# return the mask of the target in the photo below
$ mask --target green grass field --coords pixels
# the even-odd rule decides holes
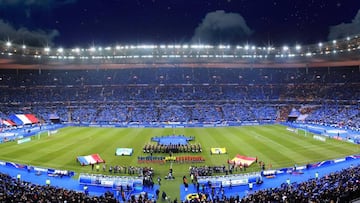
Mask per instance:
[[[182,134],[186,136],[194,136],[196,140],[191,143],[200,143],[203,149],[203,153],[191,155],[202,155],[206,161],[197,165],[204,165],[213,166],[226,164],[227,160],[232,158],[237,154],[255,157],[265,162],[267,167],[270,162],[273,168],[277,168],[303,164],[342,157],[359,153],[359,145],[328,139],[324,142],[313,139],[309,132],[306,137],[302,132],[298,134],[288,131],[285,126],[277,125],[233,127],[219,128],[179,128],[175,129],[157,128],[136,129],[122,128],[99,128],[69,127],[61,129],[57,134],[50,136],[46,134],[32,137],[32,142],[20,144],[13,142],[5,143],[0,145],[0,160],[51,168],[71,170],[80,173],[93,173],[90,166],[81,166],[76,160],[76,156],[97,153],[106,161],[107,165],[134,166],[150,166],[137,163],[137,156],[147,156],[142,151],[143,146],[150,141],[152,136],[158,136],[176,134]],[[176,179],[172,181],[167,181],[163,179],[161,189],[166,191],[172,198],[177,197],[179,200],[179,187],[182,175],[188,175],[189,164],[173,164],[173,168]],[[170,164],[151,164],[155,171],[155,177],[159,176],[163,177],[167,174]],[[134,154],[130,156],[115,156],[115,150],[119,147],[128,147],[134,149]],[[210,147],[225,147],[228,153],[224,155],[210,155]],[[247,171],[260,171],[258,164],[253,164]]]

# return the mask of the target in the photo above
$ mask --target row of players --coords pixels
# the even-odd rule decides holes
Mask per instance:
[[[196,144],[189,144],[185,145],[177,144],[164,145],[156,144],[147,144],[143,147],[143,151],[144,153],[148,153],[151,155],[154,153],[186,153],[184,152],[198,153],[202,152],[202,148],[199,142]]]

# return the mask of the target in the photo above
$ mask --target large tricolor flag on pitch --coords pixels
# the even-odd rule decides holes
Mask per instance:
[[[93,155],[82,156],[78,156],[77,159],[82,166],[86,165],[99,163],[103,163],[104,161],[100,156],[99,154],[91,154]]]
[[[34,116],[36,115],[30,114],[13,114],[9,116],[9,119],[15,123],[17,125],[22,125],[38,123],[40,121]]]
[[[237,154],[239,155],[237,155],[231,160],[229,160],[229,163],[237,165],[245,165],[249,166],[256,161],[256,158],[252,157],[249,157],[241,155]]]

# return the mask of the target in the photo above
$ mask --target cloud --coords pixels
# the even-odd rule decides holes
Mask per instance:
[[[350,23],[342,23],[337,25],[331,26],[330,27],[328,38],[330,40],[342,38],[360,33],[360,9],[359,9],[356,16],[355,17]]]
[[[238,42],[242,40],[246,37],[252,34],[253,32],[247,25],[245,20],[240,14],[236,13],[227,13],[223,10],[220,10],[208,13],[207,13],[205,17],[199,26],[195,30],[194,36],[192,38],[192,42],[211,43],[217,43],[224,42],[222,43],[233,42]]]
[[[59,36],[59,32],[55,29],[51,30],[40,30],[42,29],[34,30],[30,30],[24,27],[16,28],[10,24],[0,19],[0,40],[4,40],[5,41],[9,39],[12,43],[19,44],[23,44],[23,43],[29,46],[38,46],[53,45],[53,39],[58,36]]]

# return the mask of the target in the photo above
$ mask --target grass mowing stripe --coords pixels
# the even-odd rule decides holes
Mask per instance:
[[[337,157],[342,157],[347,154],[348,155],[355,152],[351,143],[347,143],[336,140],[327,139],[327,141],[325,142],[313,139],[312,136],[301,136],[294,134],[290,133],[288,137],[293,138],[294,142],[301,144],[300,147],[293,148],[293,152],[294,151],[302,153],[307,153],[311,152],[310,155],[317,153],[319,157],[311,156],[311,157],[318,160],[322,160]],[[335,143],[341,143],[342,146],[348,146],[346,147],[338,147],[336,146],[340,146]],[[283,132],[286,129],[282,129]]]
[[[250,133],[253,135],[251,136],[258,137],[259,137],[256,147],[258,151],[262,151],[267,154],[270,159],[268,160],[263,160],[267,163],[271,163],[273,167],[277,167],[280,166],[279,162],[282,161],[286,161],[285,163],[293,164],[295,160],[293,158],[283,151],[279,151],[279,149],[277,146],[273,146],[271,145],[275,142],[271,141],[272,144],[270,144],[268,139],[265,139],[265,137],[259,134],[255,131],[254,131]],[[261,161],[261,159],[263,158],[259,157]]]
[[[279,150],[285,152],[292,157],[295,161],[297,160],[308,159],[314,156],[323,157],[323,154],[319,153],[311,148],[308,149],[310,150],[305,150],[301,152],[298,151],[293,149],[300,149],[310,143],[306,142],[303,142],[299,144],[299,142],[294,142],[294,140],[292,136],[291,135],[283,134],[282,131],[277,131],[276,129],[272,129],[275,130],[274,132],[273,130],[271,134],[269,132],[268,136],[262,138],[264,139],[271,140],[273,146],[279,146]],[[262,130],[270,127],[268,126],[266,127],[257,129],[260,131],[264,131]],[[262,133],[260,134],[264,134],[266,133]]]
[[[336,151],[351,151],[353,148],[354,143],[350,143],[343,141],[341,141],[333,139],[326,138],[326,142],[323,142],[313,139],[313,136],[314,134],[308,132],[307,135],[307,136],[299,134],[300,135],[294,134],[296,133],[291,133],[284,128],[284,126],[278,125],[274,125],[270,127],[273,127],[279,129],[279,131],[289,132],[289,135],[292,135],[293,138],[300,142],[305,141],[303,140],[308,140],[308,142],[313,143],[315,148],[318,146],[325,145],[329,145],[329,148],[333,148]],[[355,150],[354,153],[356,152]]]
[[[198,129],[202,134],[199,136],[198,136],[201,140],[200,142],[202,143],[203,153],[204,154],[206,155],[205,158],[211,165],[217,165],[217,166],[225,164],[227,159],[227,156],[219,155],[211,155],[210,152],[211,147],[219,147],[224,146],[222,142],[218,142],[217,139],[220,135],[219,136],[215,130],[211,128],[208,128],[204,130]]]

